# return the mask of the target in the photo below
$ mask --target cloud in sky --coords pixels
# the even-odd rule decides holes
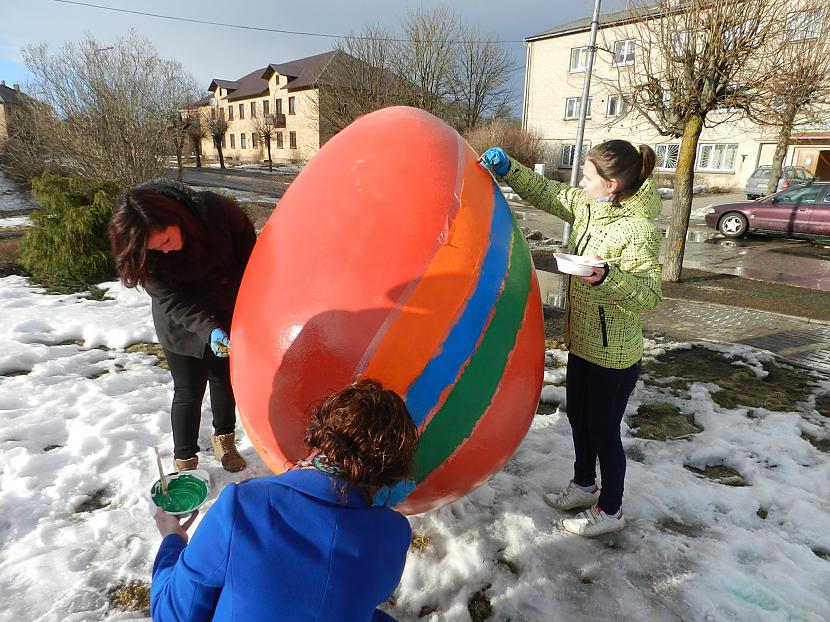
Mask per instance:
[[[150,40],[164,57],[177,59],[206,88],[213,78],[236,79],[256,68],[328,51],[336,41],[334,37],[283,34],[179,21],[113,11],[54,0],[30,0],[24,3],[13,0],[0,0],[0,78],[9,83],[27,81],[20,50],[27,45],[45,43],[56,51],[64,42],[81,40],[88,32],[104,42],[122,36],[131,28]],[[592,13],[594,0],[573,0],[567,3],[554,3],[549,0],[515,0],[511,2],[488,0],[456,0],[450,3],[428,0],[415,1],[361,0],[346,2],[331,0],[305,0],[295,3],[277,3],[266,0],[250,0],[244,3],[146,0],[90,0],[89,4],[133,11],[223,23],[333,35],[341,35],[362,30],[368,24],[378,24],[393,32],[411,9],[447,4],[468,24],[506,41],[519,41],[507,44],[517,67],[525,66],[525,46],[520,41],[526,37]],[[514,71],[515,110],[520,107],[524,71]],[[620,9],[623,0],[604,0],[603,11]]]

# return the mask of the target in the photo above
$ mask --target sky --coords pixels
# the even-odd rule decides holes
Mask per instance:
[[[816,399],[830,396],[830,377],[811,375],[807,397],[790,412],[718,404],[714,398],[718,383],[695,381],[683,391],[664,386],[671,376],[641,377],[626,409],[621,435],[628,458],[624,531],[588,540],[563,532],[560,521],[570,515],[546,506],[543,495],[564,487],[572,473],[573,451],[569,425],[563,409],[567,353],[549,348],[545,357],[543,404],[511,460],[486,483],[452,504],[408,519],[420,546],[412,546],[393,602],[382,606],[401,622],[469,622],[468,603],[481,591],[492,606],[492,619],[519,622],[605,620],[663,622],[826,622],[830,616],[830,455],[806,440],[830,438],[830,419],[817,412]],[[0,539],[0,622],[148,621],[142,611],[117,609],[109,601],[116,588],[148,580],[160,539],[152,519],[149,492],[157,477],[154,446],[169,465],[173,450],[169,414],[173,383],[154,355],[125,349],[131,344],[156,342],[148,296],[142,291],[103,282],[104,300],[92,300],[83,295],[48,295],[19,275],[0,278]],[[645,361],[694,346],[747,375],[762,378],[774,355],[751,346],[645,340]],[[632,418],[643,404],[673,404],[702,430],[667,442],[639,437]],[[249,468],[231,475],[205,450],[199,466],[210,474],[211,492],[205,510],[228,483],[271,474],[239,425],[237,442]],[[690,471],[720,464],[738,471],[747,486],[726,485]],[[205,404],[200,432],[200,446],[209,448],[210,416]],[[0,207],[14,202],[0,175]],[[0,218],[0,228],[21,225],[16,216]]]
[[[155,44],[163,57],[177,59],[206,89],[213,78],[236,79],[259,67],[329,51],[337,39],[332,37],[289,35],[183,22],[111,11],[52,0],[0,0],[0,78],[8,85],[27,82],[27,73],[22,62],[21,49],[28,45],[44,43],[57,50],[64,42],[81,40],[89,32],[104,42],[120,37],[132,28]],[[235,3],[147,0],[90,0],[87,4],[215,22],[334,35],[341,35],[362,30],[368,24],[378,24],[394,31],[410,9],[447,4],[467,23],[508,42],[516,67],[524,68],[525,58],[524,38],[570,21],[592,15],[594,0],[572,0],[568,2],[545,0],[516,0],[509,2],[490,0],[458,0],[443,3],[436,0],[358,0],[351,2],[328,0],[305,0],[301,2],[275,2],[268,0],[252,0]],[[523,84],[523,68],[514,73],[515,112],[520,110]],[[603,11],[617,10],[623,6],[625,0],[603,0]]]

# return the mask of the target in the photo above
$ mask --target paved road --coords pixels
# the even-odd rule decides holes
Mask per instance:
[[[243,170],[206,168],[185,168],[183,177],[186,184],[197,186],[217,187],[263,195],[270,197],[280,197],[297,174],[284,174],[276,172],[272,174],[255,172]]]
[[[684,266],[725,274],[731,274],[755,279],[830,291],[830,243],[813,243],[800,240],[755,236],[739,240],[728,239],[704,225],[703,216],[708,205],[727,202],[743,198],[743,195],[711,195],[693,198],[692,215],[684,257]],[[559,219],[529,206],[513,202],[512,206],[522,227],[539,231],[544,235],[555,240],[561,240],[563,224]],[[672,205],[669,199],[663,202],[663,210],[656,220],[657,224],[665,232],[669,227]]]

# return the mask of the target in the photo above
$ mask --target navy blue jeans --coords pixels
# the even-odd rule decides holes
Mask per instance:
[[[599,458],[602,486],[598,505],[606,514],[615,514],[622,504],[626,463],[620,432],[620,426],[627,402],[639,376],[640,362],[626,369],[614,369],[598,366],[569,352],[566,381],[566,406],[568,419],[571,425],[575,452],[574,482],[581,486],[592,486],[596,479],[596,462]]]
[[[171,420],[174,443],[174,457],[178,459],[189,459],[199,452],[198,438],[201,421],[201,407],[207,384],[210,389],[210,402],[213,419],[214,434],[219,435],[235,431],[235,401],[230,382],[229,359],[216,357],[207,345],[203,357],[199,358],[174,353],[164,350],[174,385],[174,394],[171,409]]]

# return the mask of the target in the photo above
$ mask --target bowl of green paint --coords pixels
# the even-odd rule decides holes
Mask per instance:
[[[208,498],[210,491],[209,473],[199,470],[189,470],[167,475],[166,480],[168,489],[166,494],[163,490],[159,479],[151,486],[150,495],[152,502],[170,515],[181,515],[190,514],[204,504]]]

